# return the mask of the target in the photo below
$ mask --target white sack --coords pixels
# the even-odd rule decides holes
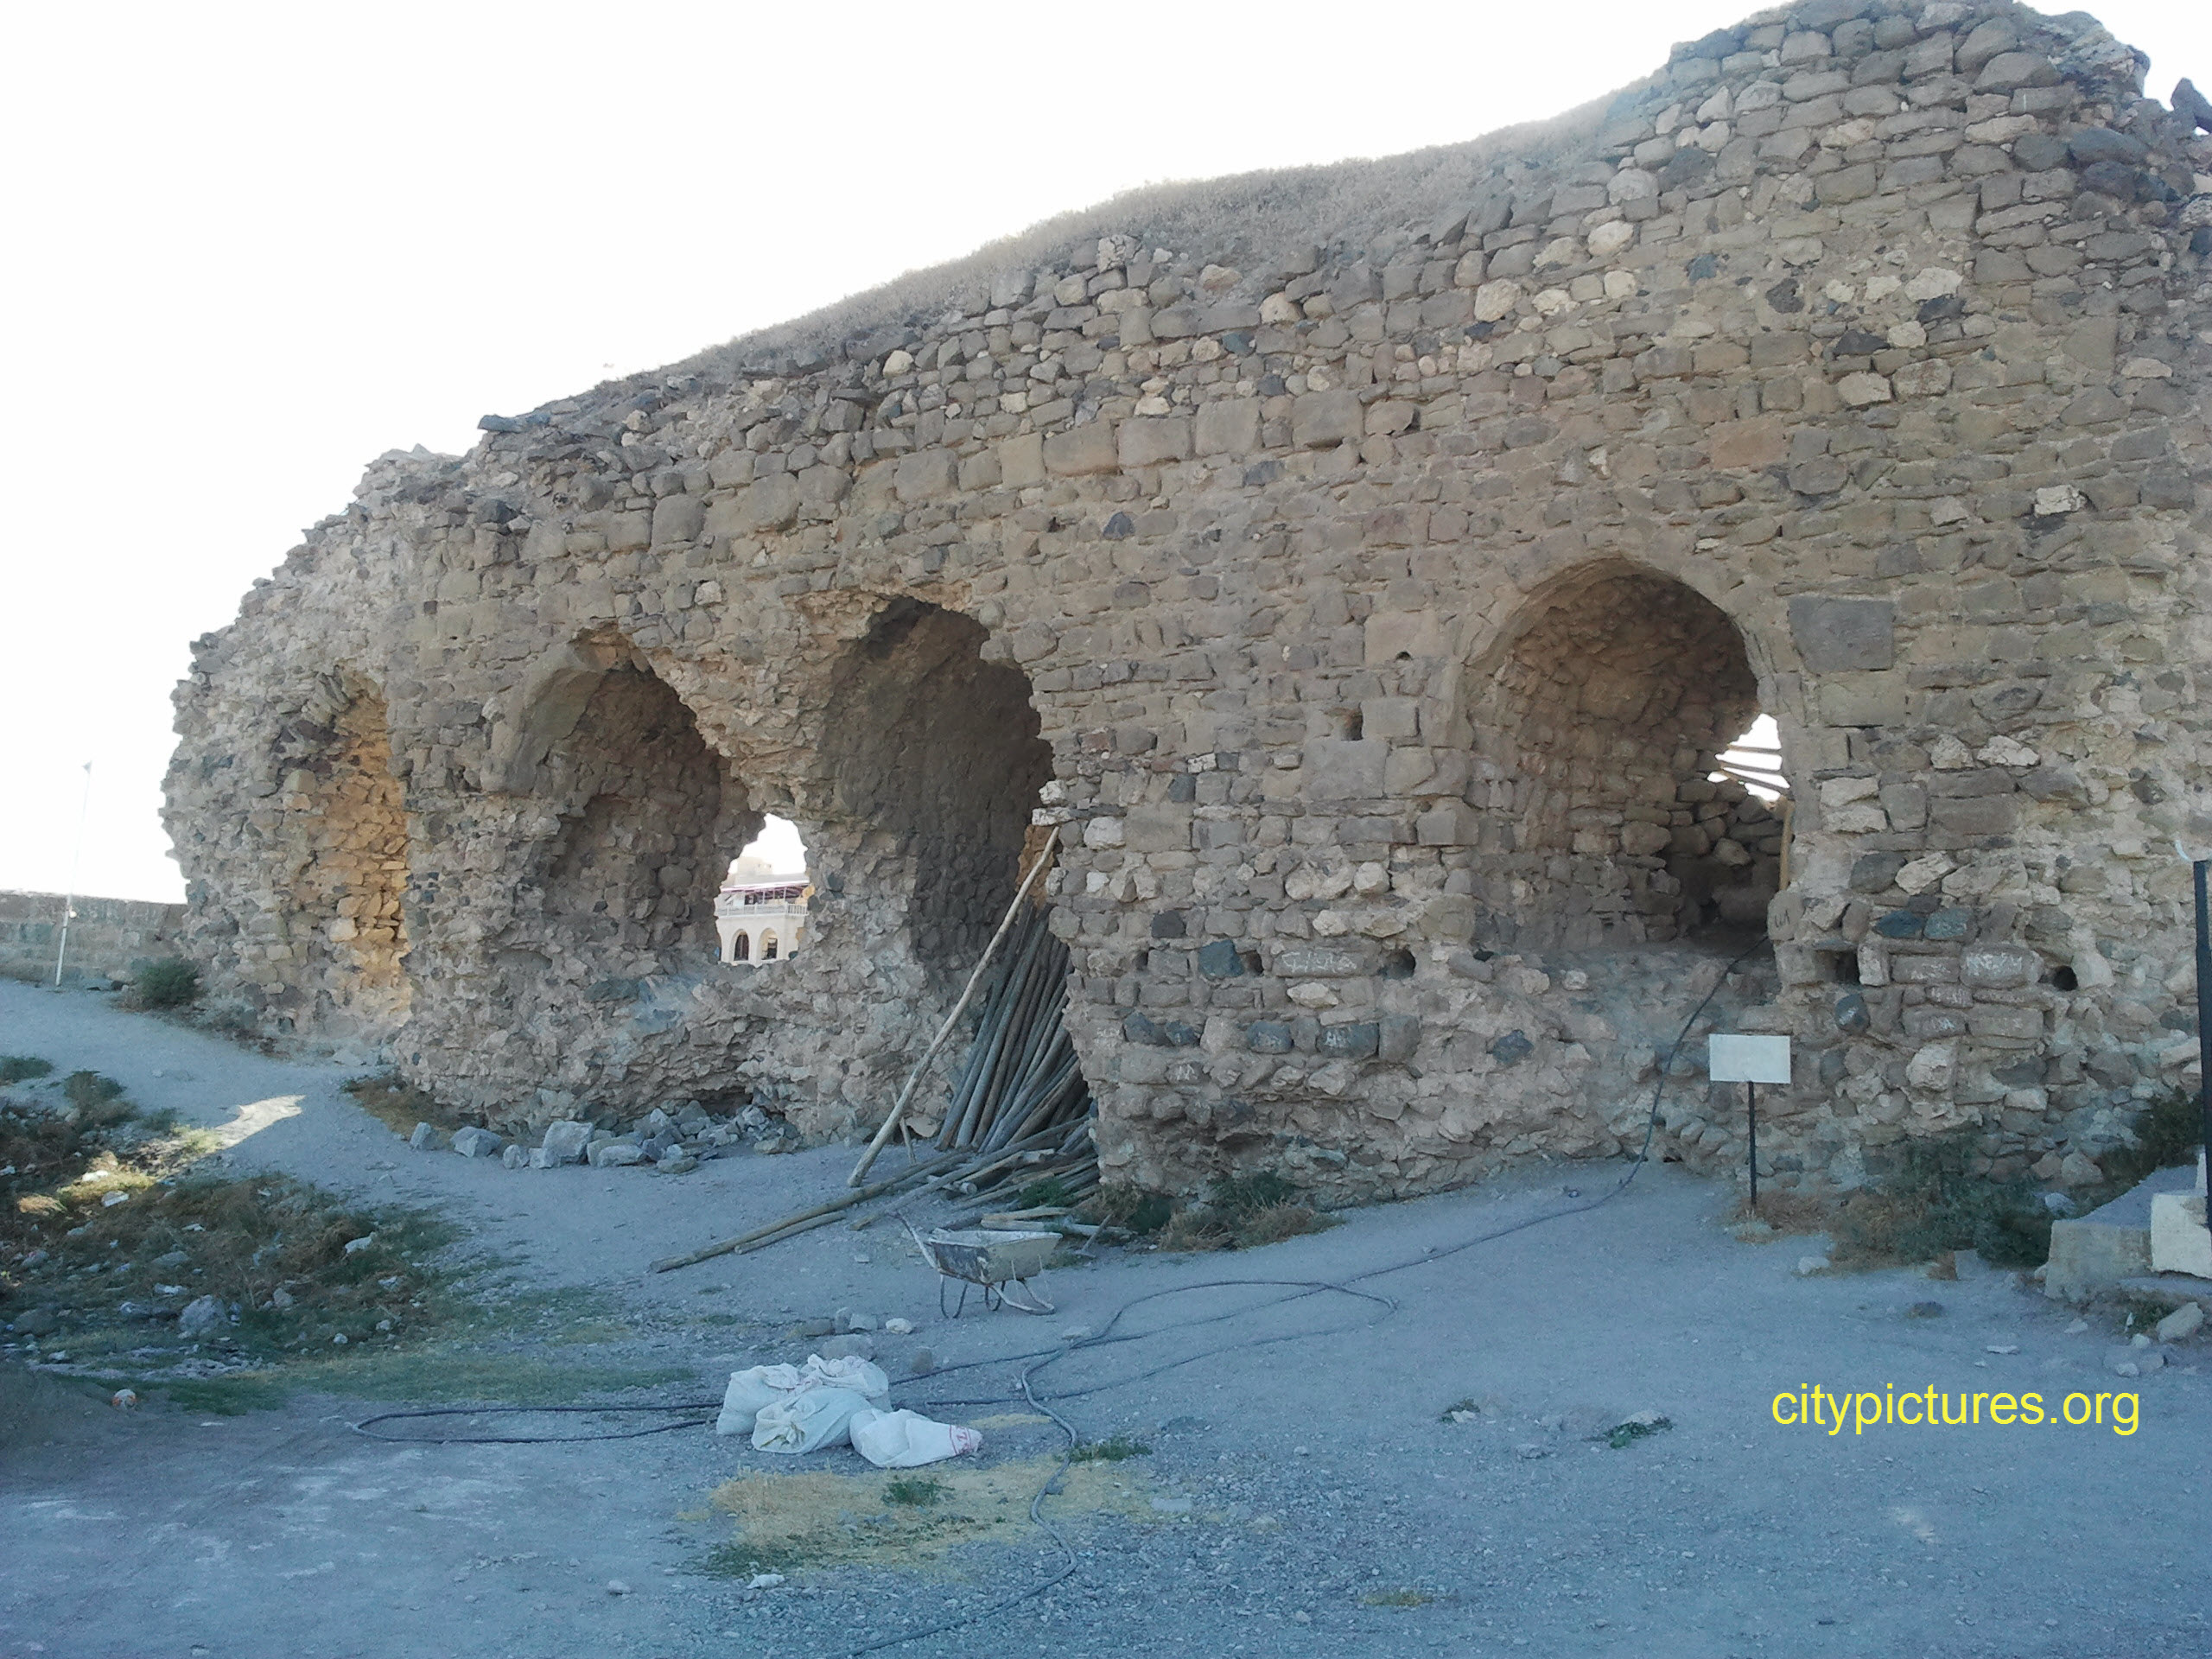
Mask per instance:
[[[904,1409],[894,1412],[867,1410],[854,1414],[848,1427],[852,1445],[871,1463],[881,1468],[913,1467],[974,1452],[981,1447],[981,1434],[972,1428],[941,1423]]]
[[[751,1433],[759,1410],[812,1383],[798,1368],[787,1365],[758,1366],[732,1374],[715,1431],[718,1434]]]
[[[871,1409],[867,1396],[850,1389],[818,1386],[801,1389],[760,1408],[751,1440],[755,1450],[794,1455],[848,1443],[849,1421],[857,1412]]]
[[[886,1373],[873,1363],[855,1356],[828,1359],[809,1355],[802,1371],[809,1384],[848,1389],[865,1395],[871,1406],[881,1410],[887,1402],[890,1383]]]

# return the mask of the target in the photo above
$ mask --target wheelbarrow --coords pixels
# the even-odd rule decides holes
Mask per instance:
[[[949,1318],[959,1318],[971,1287],[982,1287],[985,1308],[994,1312],[1002,1306],[1033,1314],[1053,1313],[1053,1306],[1029,1287],[1028,1281],[1041,1272],[1062,1238],[1057,1232],[935,1229],[925,1236],[901,1216],[900,1221],[929,1264],[940,1275],[939,1311]],[[958,1301],[948,1311],[945,1306],[947,1289],[956,1281],[961,1286]]]

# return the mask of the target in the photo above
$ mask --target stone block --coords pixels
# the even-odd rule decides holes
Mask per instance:
[[[1888,670],[1895,662],[1895,606],[1890,600],[1797,595],[1789,601],[1788,612],[1790,631],[1806,667],[1815,673]]]
[[[2036,983],[2042,976],[2042,959],[2037,952],[2024,946],[1999,944],[1974,945],[1964,950],[1960,960],[1961,977],[1969,985],[1988,988],[2014,988]]]
[[[1389,745],[1375,739],[1340,740],[1322,739],[1310,741],[1305,746],[1301,791],[1311,800],[1320,801],[1373,799],[1382,797]]]
[[[1376,1052],[1378,1058],[1387,1062],[1402,1063],[1412,1060],[1419,1048],[1422,1033],[1421,1021],[1416,1015],[1394,1013],[1384,1016],[1379,1022],[1379,1042]]]
[[[624,1167],[645,1162],[645,1155],[640,1147],[626,1141],[614,1140],[601,1142],[592,1147],[588,1154],[588,1161],[593,1168]]]
[[[1403,656],[1418,658],[1440,657],[1446,652],[1444,626],[1433,613],[1424,611],[1378,611],[1369,618],[1364,627],[1364,660],[1370,666],[1390,663]]]
[[[2158,1194],[2188,1194],[2195,1190],[2196,1169],[2183,1166],[2158,1172],[2131,1190],[2082,1217],[2056,1221],[2052,1227],[2050,1253],[2044,1279],[2044,1294],[2056,1300],[2081,1301],[2118,1287],[2123,1281],[2152,1273],[2151,1228],[2152,1206]]]
[[[454,1132],[452,1141],[453,1150],[461,1155],[468,1158],[487,1157],[499,1153],[505,1144],[499,1135],[480,1127],[469,1126]]]
[[[1236,456],[1248,454],[1258,448],[1262,404],[1257,398],[1231,398],[1210,402],[1199,406],[1193,424],[1193,453],[1201,457],[1217,454]]]
[[[1319,1053],[1330,1058],[1357,1059],[1374,1058],[1379,1051],[1380,1027],[1374,1022],[1355,1022],[1347,1024],[1323,1027],[1317,1047]]]
[[[1266,1054],[1282,1054],[1293,1052],[1293,1037],[1291,1027],[1287,1022],[1271,1021],[1255,1021],[1246,1027],[1246,1046],[1250,1052]]]
[[[1167,416],[1124,419],[1118,429],[1119,464],[1125,470],[1189,459],[1192,448],[1191,421],[1181,417]]]
[[[894,490],[900,501],[911,505],[937,499],[953,492],[957,482],[957,456],[946,448],[921,448],[899,458],[895,464]]]
[[[1351,950],[1315,946],[1279,949],[1273,958],[1273,970],[1277,976],[1287,978],[1320,978],[1355,976],[1364,973],[1368,965],[1363,956]]]
[[[1172,803],[1131,807],[1123,817],[1124,844],[1131,852],[1187,851],[1191,846],[1192,815],[1188,810]]]
[[[656,545],[690,542],[700,535],[703,527],[706,504],[701,498],[684,494],[667,497],[657,504],[652,515],[651,541]]]
[[[1104,421],[1096,421],[1045,437],[1042,447],[1042,461],[1046,472],[1057,476],[1083,476],[1117,471],[1120,461],[1113,428]]]
[[[2002,795],[1955,799],[1940,799],[1930,803],[1930,817],[1936,828],[1958,835],[1977,836],[2011,835],[2018,826],[2018,795]]]
[[[1293,441],[1297,447],[1309,448],[1328,448],[1346,443],[1357,444],[1365,435],[1365,413],[1357,393],[1347,389],[1301,394],[1294,400],[1291,416]]]
[[[2152,1196],[2150,1214],[2150,1255],[2152,1270],[2159,1273],[2178,1273],[2212,1280],[2212,1231],[2207,1231],[2206,1198],[2197,1193],[2168,1192]]]
[[[1473,808],[1460,801],[1444,801],[1418,817],[1415,828],[1420,845],[1428,847],[1454,847],[1476,845],[1480,837],[1481,817]],[[1662,831],[1662,845],[1667,839]]]
[[[1024,488],[1041,484],[1046,476],[1043,456],[1043,435],[1038,433],[1020,434],[1004,440],[998,447],[1001,484],[1010,488]]]
[[[593,1132],[593,1125],[585,1122],[560,1121],[548,1126],[542,1138],[541,1147],[553,1166],[582,1161]]]
[[[1199,949],[1197,957],[1197,964],[1201,974],[1209,978],[1219,979],[1240,976],[1244,973],[1243,963],[1233,940],[1213,940]]]
[[[1708,435],[1708,453],[1711,466],[1723,469],[1759,468],[1775,465],[1786,457],[1789,445],[1788,430],[1779,420],[1770,416],[1721,423],[1712,429]]]
[[[1883,726],[1904,721],[1909,705],[1907,687],[1901,676],[1892,673],[1868,673],[1827,682],[1820,689],[1820,705],[1824,719],[1834,726]]]

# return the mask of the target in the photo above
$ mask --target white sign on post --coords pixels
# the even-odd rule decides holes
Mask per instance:
[[[1790,1039],[1786,1036],[1732,1034],[1714,1034],[1708,1039],[1708,1075],[1712,1082],[1787,1084],[1791,1082]]]

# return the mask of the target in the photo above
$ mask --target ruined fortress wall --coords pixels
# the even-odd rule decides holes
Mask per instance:
[[[1133,197],[832,314],[508,419],[464,458],[391,454],[200,652],[182,688],[168,819],[191,883],[191,950],[271,1024],[378,1042],[433,1087],[524,1119],[751,1090],[826,1135],[879,1116],[1011,893],[1025,829],[1061,826],[1051,896],[1109,1178],[1184,1187],[1226,1164],[1266,1164],[1346,1194],[1433,1189],[1522,1153],[1605,1154],[1638,1140],[1660,1051],[1707,989],[1737,1028],[1791,1033],[1799,1070],[1760,1142],[1779,1179],[1851,1181],[1900,1139],[1978,1126],[1994,1169],[2076,1178],[2182,1060],[2190,978],[2177,816],[2201,786],[2212,310],[2212,147],[2140,90],[2139,60],[2088,22],[1997,4],[1815,0],[1686,47],[1652,79],[1551,129],[1411,158]],[[817,886],[806,950],[772,964],[712,962],[712,880],[770,810],[800,824]],[[1761,710],[1779,721],[1790,820],[1709,777],[1713,753]],[[1741,1159],[1739,1114],[1692,1078],[1670,1095],[1664,1145],[1693,1160]]]

